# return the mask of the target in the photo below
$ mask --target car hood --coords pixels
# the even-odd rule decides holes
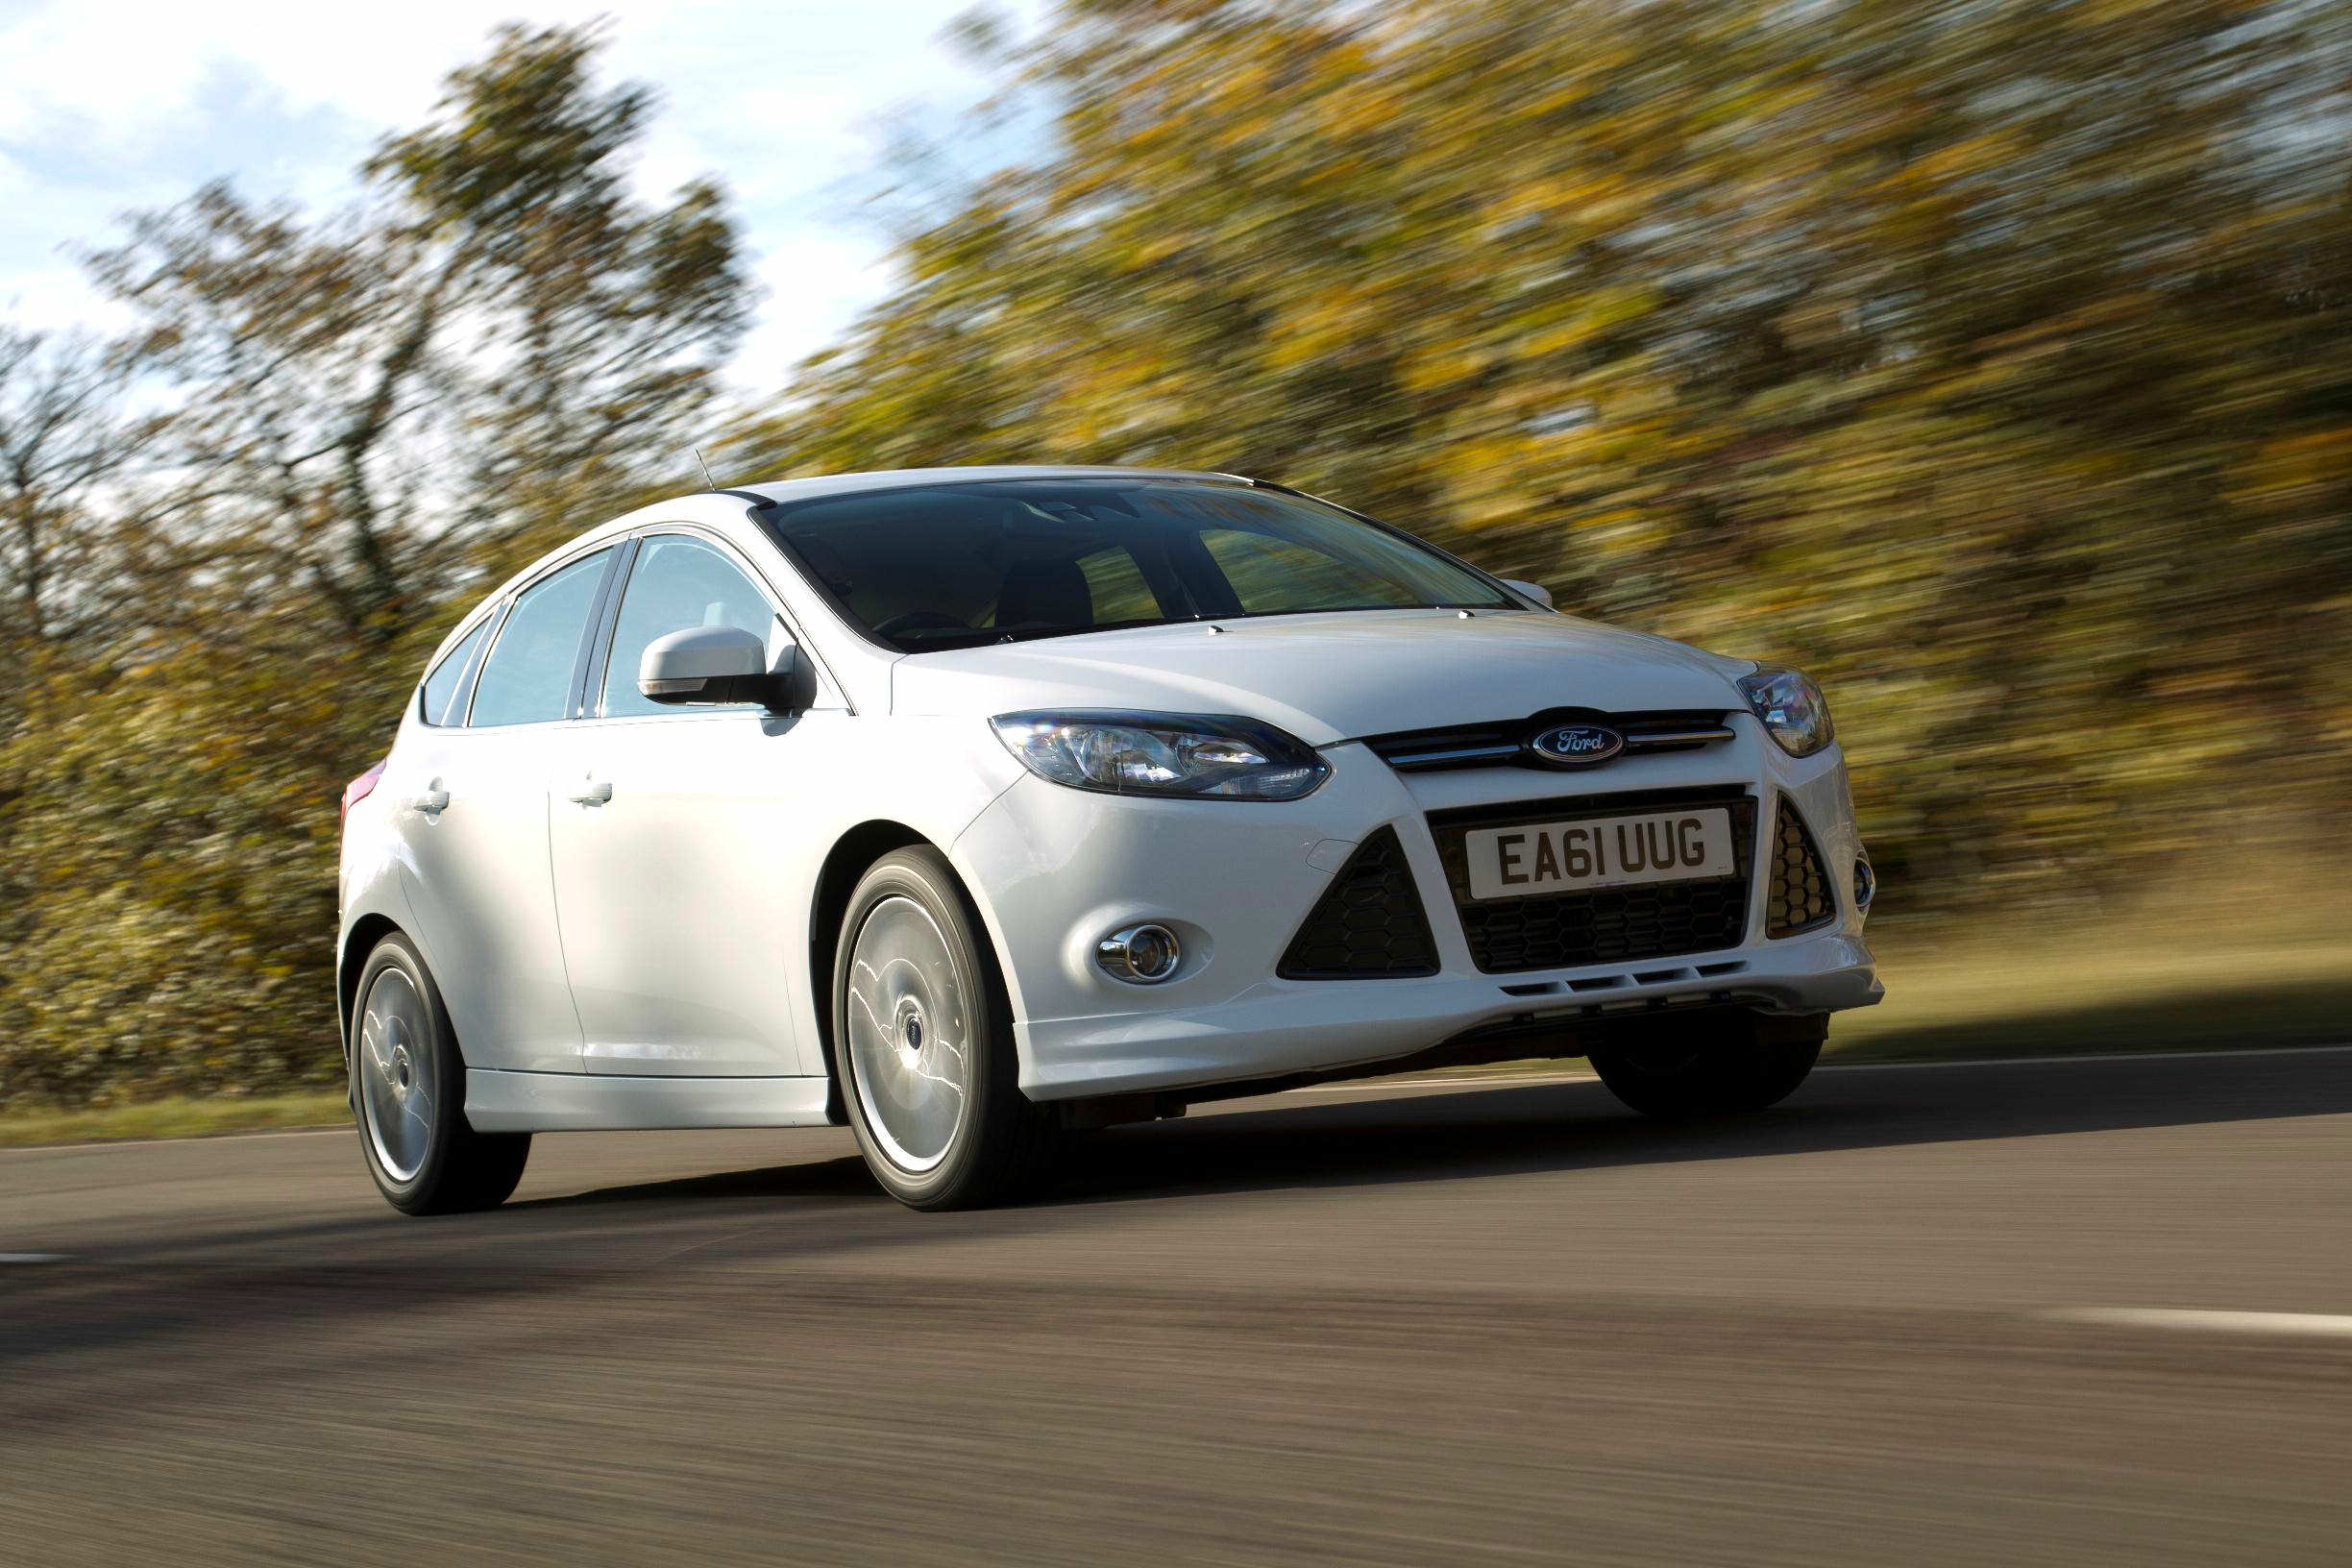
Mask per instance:
[[[893,711],[919,715],[994,714],[1040,708],[1103,708],[1242,715],[1269,722],[1315,747],[1375,734],[1519,718],[1563,705],[1616,711],[1740,706],[1733,679],[1752,669],[1752,661],[1725,658],[1670,641],[1554,613],[1400,610],[1236,619],[1210,625],[1193,622],[907,656],[893,667]]]

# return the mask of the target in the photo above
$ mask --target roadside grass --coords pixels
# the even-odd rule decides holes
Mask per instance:
[[[2056,930],[2009,945],[1959,945],[1923,929],[1872,932],[1888,999],[1834,1019],[1825,1062],[1862,1063],[2275,1047],[2352,1042],[2352,937],[2268,932],[2239,924],[2228,946],[2200,946],[2177,932],[2128,943],[2117,930]],[[349,1112],[339,1090],[283,1094],[169,1099],[90,1110],[0,1114],[0,1148],[93,1141],[190,1138],[299,1127],[348,1125]],[[1399,1077],[1500,1075],[1559,1069],[1560,1059],[1534,1059]]]
[[[174,1098],[83,1110],[11,1113],[0,1116],[0,1148],[102,1141],[196,1138],[247,1132],[349,1124],[350,1114],[341,1090],[279,1094]]]
[[[2352,1042],[2352,942],[2327,942],[2242,949],[2083,951],[2057,944],[2031,952],[1948,953],[1913,961],[1896,943],[1881,970],[1889,993],[1884,1003],[1832,1020],[1829,1058],[1852,1062],[2255,1048]]]
[[[1863,1063],[2242,1049],[2352,1043],[2352,939],[2332,936],[2241,946],[2193,947],[2174,940],[2123,946],[2114,933],[2058,932],[2025,946],[1972,947],[1936,942],[1929,933],[1872,934],[1888,996],[1877,1005],[1834,1017],[1825,1063]],[[1451,1077],[1558,1070],[1562,1059],[1533,1059],[1481,1066],[1432,1069],[1426,1076]]]

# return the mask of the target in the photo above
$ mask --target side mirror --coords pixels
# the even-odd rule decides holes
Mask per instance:
[[[1555,608],[1555,602],[1550,590],[1540,584],[1519,579],[1502,579],[1507,587],[1538,602],[1546,608]]]
[[[780,711],[788,702],[797,651],[789,646],[773,667],[770,663],[765,641],[753,632],[731,626],[696,626],[666,634],[646,647],[639,665],[638,691],[647,698],[663,704],[679,705],[758,702]]]

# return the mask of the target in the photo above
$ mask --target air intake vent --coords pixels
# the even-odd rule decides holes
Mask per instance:
[[[1325,980],[1430,976],[1437,972],[1433,939],[1396,830],[1384,826],[1367,838],[1336,875],[1295,936],[1277,970],[1282,979]]]
[[[1767,909],[1767,936],[1775,939],[1790,936],[1829,923],[1836,916],[1835,900],[1828,874],[1813,839],[1791,799],[1783,794],[1777,799],[1772,873]]]

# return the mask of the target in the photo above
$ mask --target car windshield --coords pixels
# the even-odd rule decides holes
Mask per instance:
[[[871,491],[768,508],[765,518],[813,578],[861,629],[902,651],[916,652],[1188,620],[1417,607],[1523,609],[1486,579],[1417,542],[1305,497],[1213,480],[1076,477],[1020,480],[969,480]]]

